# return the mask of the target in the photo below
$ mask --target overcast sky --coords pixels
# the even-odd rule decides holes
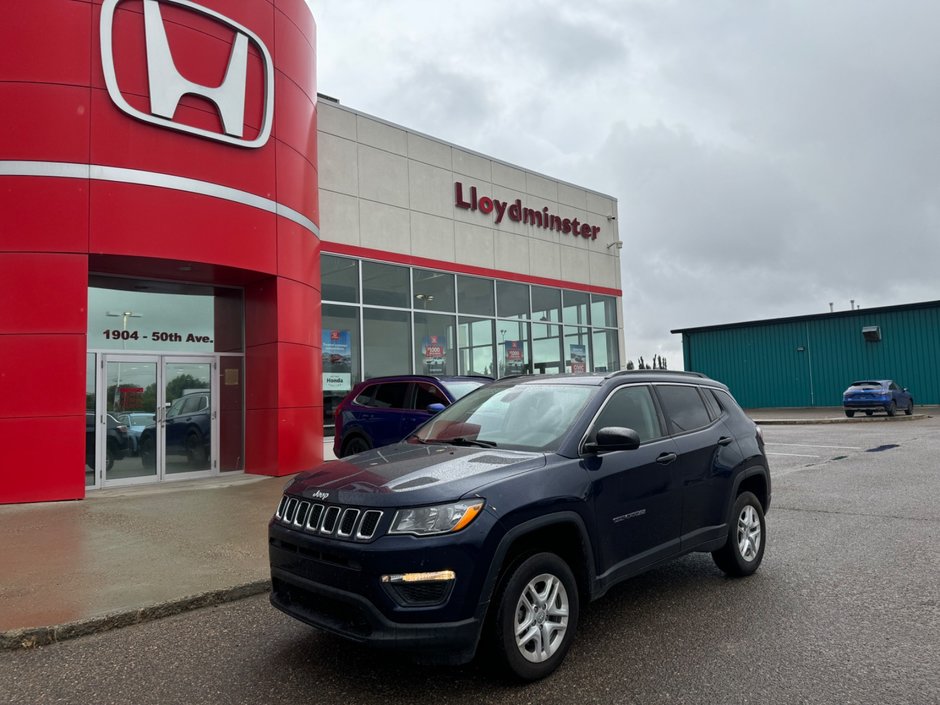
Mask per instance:
[[[850,298],[863,308],[940,299],[940,39],[940,2],[897,0],[580,0],[442,2],[438,0],[308,0],[318,25],[318,89],[350,107],[543,174],[612,195],[618,200],[627,359],[664,354],[673,368],[681,367],[681,340],[671,329],[822,312],[848,309]]]

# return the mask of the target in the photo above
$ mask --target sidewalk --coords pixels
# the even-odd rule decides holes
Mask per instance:
[[[761,425],[788,425],[811,424],[852,423],[868,423],[910,421],[922,419],[940,414],[940,407],[934,406],[915,406],[914,413],[910,416],[900,413],[894,417],[888,417],[885,413],[876,414],[870,417],[866,416],[864,412],[857,412],[854,418],[847,418],[841,406],[835,407],[807,407],[783,408],[744,409],[748,416]]]
[[[288,479],[240,474],[225,477],[91,491],[85,500],[0,506],[0,649],[44,644],[268,591],[267,525]],[[332,460],[331,438],[324,442],[324,457]]]
[[[0,649],[39,645],[185,611],[268,591],[267,525],[288,479],[239,474],[233,476],[94,491],[83,501],[0,506]],[[884,416],[845,418],[840,408],[818,409],[757,409],[747,411],[762,426],[777,423],[875,423],[889,420]],[[890,421],[908,421],[939,413],[938,407],[918,407],[914,417],[898,416]],[[325,458],[333,458],[330,438],[324,444]]]

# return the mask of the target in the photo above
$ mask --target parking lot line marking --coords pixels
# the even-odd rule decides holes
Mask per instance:
[[[769,442],[765,442],[765,445],[782,446],[796,447],[815,448],[843,449],[850,450],[862,450],[862,447],[839,446],[827,445],[805,444],[785,443]]]
[[[801,454],[787,453],[771,452],[767,452],[767,455],[782,456],[795,457],[818,458],[822,456],[815,455]]]

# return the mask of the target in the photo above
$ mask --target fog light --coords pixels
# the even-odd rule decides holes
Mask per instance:
[[[441,571],[414,573],[383,575],[380,580],[384,583],[401,583],[424,582],[453,581],[456,577],[455,572],[451,570],[441,570]]]
[[[440,570],[440,571],[385,575],[381,576],[382,587],[389,596],[399,605],[403,607],[431,607],[441,605],[449,598],[455,584],[456,573],[451,570]]]

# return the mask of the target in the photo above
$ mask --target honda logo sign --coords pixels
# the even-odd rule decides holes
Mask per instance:
[[[110,97],[122,111],[142,121],[243,147],[255,148],[263,146],[269,138],[273,119],[274,79],[273,63],[269,51],[258,36],[242,25],[210,9],[186,0],[143,0],[143,17],[150,106],[150,113],[138,109],[130,104],[120,90],[115,63],[113,32],[115,11],[122,0],[105,0],[102,7],[100,27],[102,62],[105,80]],[[235,34],[224,78],[219,86],[200,85],[185,78],[178,69],[171,50],[161,9],[164,5],[174,5],[215,21]],[[244,116],[247,98],[249,45],[253,45],[263,61],[263,115],[260,130],[254,139],[244,138]],[[222,132],[216,132],[180,122],[174,116],[181,98],[189,93],[210,101],[214,105],[221,121]]]

